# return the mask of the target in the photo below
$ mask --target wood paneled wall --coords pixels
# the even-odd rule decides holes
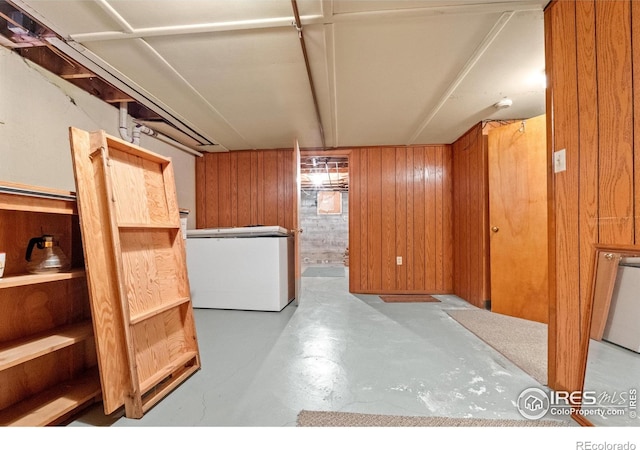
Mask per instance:
[[[293,204],[295,185],[295,175],[292,149],[279,150],[241,151],[225,153],[208,153],[196,160],[196,192],[197,214],[196,224],[197,228],[231,227],[253,225],[279,225],[289,230],[293,229]]]
[[[452,166],[451,145],[436,146],[382,147],[353,149],[350,158],[350,292],[359,293],[451,293],[453,282],[452,205],[452,185],[451,176]],[[397,257],[402,257],[402,265],[397,265]]]
[[[453,234],[454,269],[453,292],[475,306],[484,307],[486,301],[490,299],[489,228],[487,137],[483,132],[483,124],[479,123],[458,139],[453,145],[453,215],[454,219]]]
[[[453,293],[453,246],[452,165],[451,145],[433,146],[360,148],[350,150],[350,222],[349,239],[350,261],[350,291],[356,293]],[[196,162],[196,174],[197,228],[242,226],[251,224],[278,225],[292,230],[292,215],[295,175],[293,171],[293,152],[289,149],[206,154]],[[397,256],[402,257],[402,265],[397,264]]]
[[[550,285],[551,313],[550,317],[549,380],[551,388],[572,390],[580,388],[581,381],[576,370],[580,363],[579,343],[583,328],[585,305],[589,298],[593,245],[597,243],[618,244],[640,244],[640,219],[635,211],[640,210],[640,177],[634,172],[640,163],[640,1],[585,1],[553,1],[545,11],[548,134],[550,166],[553,151],[566,149],[567,170],[550,176]]]

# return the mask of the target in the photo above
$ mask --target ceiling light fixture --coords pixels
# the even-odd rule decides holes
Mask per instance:
[[[500,110],[501,109],[505,109],[511,107],[513,103],[511,99],[505,97],[505,98],[499,101],[493,105],[496,109]]]

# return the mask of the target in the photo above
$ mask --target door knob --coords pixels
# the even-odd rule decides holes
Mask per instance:
[[[494,225],[491,229],[491,231],[496,232],[498,232],[499,231],[499,227],[495,226]]]

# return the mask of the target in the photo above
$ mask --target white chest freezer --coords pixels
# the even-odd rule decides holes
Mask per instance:
[[[237,228],[225,228],[188,230],[186,244],[187,267],[191,291],[193,308],[209,308],[266,311],[280,311],[294,298],[293,247],[293,239],[283,227],[239,227]]]

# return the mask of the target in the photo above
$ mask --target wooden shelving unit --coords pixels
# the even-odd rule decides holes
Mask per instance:
[[[7,253],[4,275],[0,280],[0,395],[0,425],[39,426],[56,424],[78,410],[100,399],[101,393],[82,251],[82,246],[75,198],[73,193],[0,181],[0,251]],[[27,274],[24,256],[29,239],[46,233],[56,236],[63,251],[72,261],[73,271],[63,273]]]
[[[124,405],[127,418],[138,418],[201,367],[187,273],[185,247],[181,227],[171,160],[106,134],[102,131],[91,132],[70,128],[70,135],[78,198],[80,221],[83,234],[92,236],[92,245],[85,246],[91,305],[94,319],[104,407],[107,414]]]

